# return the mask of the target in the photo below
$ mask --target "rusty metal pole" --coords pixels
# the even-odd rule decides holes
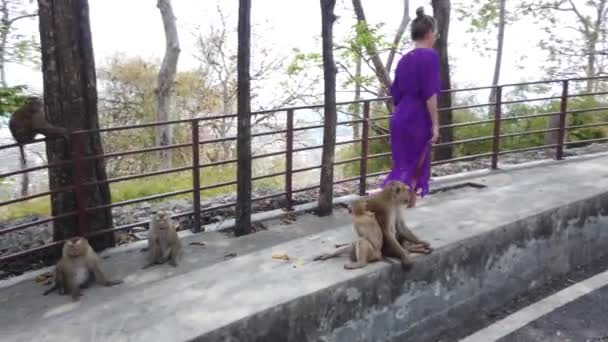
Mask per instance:
[[[360,169],[359,192],[359,196],[365,196],[367,192],[367,186],[366,182],[367,176],[367,169],[369,150],[369,127],[370,105],[370,101],[365,101],[363,111],[363,118],[361,140],[361,152]]]
[[[294,110],[290,108],[287,112],[286,135],[286,153],[285,180],[286,204],[286,208],[289,212],[293,210],[293,142],[294,138],[293,134],[294,122]]]
[[[90,233],[90,229],[86,209],[86,198],[83,185],[85,177],[83,155],[83,141],[81,133],[73,133],[70,140],[72,141],[72,157],[74,169],[74,193],[75,197],[78,221],[78,226],[77,231],[79,236],[86,236]]]
[[[498,169],[498,160],[500,149],[500,140],[502,108],[501,104],[502,100],[502,86],[497,86],[496,91],[496,95],[494,115],[494,126],[493,135],[492,150],[491,169],[494,170]]]
[[[199,127],[199,122],[198,119],[191,121],[192,129],[192,171],[193,193],[193,221],[192,232],[200,232],[201,228],[201,205],[200,201],[201,197],[200,172],[200,150]]]
[[[569,87],[569,80],[562,80],[562,93],[560,106],[559,123],[557,144],[555,160],[563,160],[563,150],[566,133],[565,129],[567,116],[567,107]]]

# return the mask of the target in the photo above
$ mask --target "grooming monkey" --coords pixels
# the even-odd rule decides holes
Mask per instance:
[[[148,236],[148,262],[143,268],[147,268],[156,264],[162,264],[168,260],[170,265],[177,267],[177,260],[181,255],[182,248],[181,243],[178,237],[175,224],[168,213],[162,210],[155,213],[151,221]]]
[[[370,262],[378,261],[382,259],[382,254],[383,236],[382,231],[373,213],[366,210],[365,201],[357,201],[352,206],[352,215],[353,229],[359,238],[358,240],[340,248],[331,253],[320,255],[313,260],[324,260],[339,256],[345,253],[350,253],[350,258],[353,262],[344,265],[344,269],[356,269],[365,267]]]
[[[407,187],[403,183],[396,181],[389,181],[380,192],[370,196],[366,199],[367,210],[373,212],[383,232],[383,241],[382,252],[383,256],[396,257],[400,259],[404,269],[410,269],[414,263],[411,260],[409,251],[401,242],[405,239],[418,244],[427,244],[419,239],[407,228],[404,222],[402,210],[404,205],[408,202],[409,194]]]
[[[99,284],[105,286],[111,286],[119,284],[123,282],[122,280],[114,281],[108,280],[100,268],[100,259],[85,238],[81,237],[74,237],[64,243],[62,250],[62,256],[55,268],[54,282],[54,286],[44,292],[45,296],[56,289],[61,295],[69,293],[76,302],[81,295],[80,290],[89,286],[93,279]]]

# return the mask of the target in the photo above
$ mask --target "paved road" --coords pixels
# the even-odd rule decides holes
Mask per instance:
[[[462,340],[464,342],[488,342],[492,341],[507,342],[560,342],[564,341],[577,342],[608,342],[608,270],[571,286],[530,305],[481,330]]]

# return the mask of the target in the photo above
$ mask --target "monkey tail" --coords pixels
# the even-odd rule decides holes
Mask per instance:
[[[20,161],[22,169],[27,167],[27,161],[25,152],[23,144],[19,144],[20,156]]]
[[[52,286],[52,287],[46,290],[43,294],[43,296],[45,296],[58,289],[58,287],[56,283]]]

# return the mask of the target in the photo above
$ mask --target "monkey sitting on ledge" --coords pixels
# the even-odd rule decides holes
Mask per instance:
[[[55,268],[54,282],[54,286],[43,293],[45,296],[56,289],[61,295],[69,293],[74,301],[77,301],[81,295],[81,288],[85,288],[89,286],[93,279],[99,284],[105,286],[111,286],[119,284],[123,282],[122,280],[113,281],[107,279],[100,267],[100,259],[86,239],[82,237],[74,237],[64,243],[62,251],[62,256]]]

